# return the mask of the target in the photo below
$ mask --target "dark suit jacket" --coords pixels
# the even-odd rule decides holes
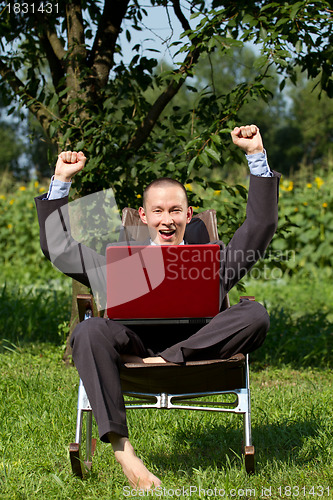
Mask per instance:
[[[221,241],[215,242],[221,246],[221,302],[225,295],[246,273],[264,253],[276,230],[278,217],[278,187],[280,174],[274,172],[274,177],[258,177],[251,174],[248,197],[246,218],[226,247]],[[41,248],[45,256],[62,272],[96,291],[100,291],[103,302],[106,289],[106,265],[105,256],[98,253],[73,239],[71,235],[67,206],[68,197],[56,200],[43,200],[45,194],[35,198],[40,228],[40,238]],[[188,225],[185,234],[185,242],[209,243],[207,241],[200,241],[200,229],[198,223],[194,222]]]

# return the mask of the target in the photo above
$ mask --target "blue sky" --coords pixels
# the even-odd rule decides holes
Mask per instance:
[[[155,49],[161,51],[155,55],[157,60],[163,59],[171,63],[175,53],[177,52],[177,47],[168,48],[170,44],[179,39],[180,34],[184,31],[179,21],[174,14],[172,8],[168,8],[169,18],[165,7],[153,6],[145,6],[148,16],[143,18],[142,23],[142,31],[132,30],[129,22],[122,24],[123,30],[120,40],[123,51],[123,59],[126,65],[132,58],[136,54],[130,49],[137,44],[142,45],[144,50],[149,49]],[[126,38],[126,27],[131,32],[132,38],[130,43]],[[191,21],[191,26],[194,27],[198,24],[198,17]],[[181,54],[174,60],[179,62],[184,58],[184,54]],[[189,18],[188,10],[182,9],[186,17]],[[169,24],[169,19],[172,26],[172,31]],[[167,39],[171,36],[171,39]]]

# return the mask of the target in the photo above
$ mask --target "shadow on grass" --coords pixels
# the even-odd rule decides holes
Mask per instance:
[[[270,312],[271,325],[265,342],[260,349],[251,354],[251,360],[254,369],[259,369],[264,365],[280,366],[282,364],[290,364],[295,368],[310,366],[315,367],[333,367],[333,325],[329,320],[326,314],[319,311],[315,314],[306,312],[297,318],[289,311],[281,308]],[[24,289],[18,285],[4,286],[0,290],[0,336],[10,343],[19,344],[38,342],[45,342],[60,343],[65,340],[60,337],[58,327],[64,320],[69,321],[69,316],[71,304],[71,297],[69,292],[64,290],[40,289]]]
[[[70,298],[66,291],[25,289],[13,286],[9,287],[5,285],[0,290],[0,335],[2,340],[0,340],[0,350],[7,344],[23,345],[28,343],[43,342],[49,342],[60,345],[61,339],[58,332],[58,326],[67,317],[69,322]]]
[[[168,452],[153,453],[145,455],[160,469],[169,470],[176,472],[180,470],[186,471],[189,475],[193,474],[193,470],[216,467],[222,470],[227,470],[233,466],[240,467],[242,462],[242,429],[229,429],[221,426],[213,427],[206,428],[186,433],[182,431],[174,434],[173,449]],[[275,461],[289,463],[295,460],[298,466],[309,464],[317,458],[317,450],[312,446],[311,451],[302,457],[300,453],[305,440],[315,436],[321,432],[317,420],[305,421],[284,422],[256,426],[253,430],[253,443],[255,447],[256,472]]]
[[[251,354],[251,361],[257,363],[253,366],[259,368],[264,364],[268,364],[272,366],[281,366],[281,364],[291,364],[294,368],[298,368],[310,366],[315,367],[333,367],[333,357],[332,353],[333,345],[333,324],[327,319],[327,314],[320,312],[313,314],[306,313],[297,318],[293,317],[290,312],[280,309],[270,313],[271,325],[264,344],[259,350]]]

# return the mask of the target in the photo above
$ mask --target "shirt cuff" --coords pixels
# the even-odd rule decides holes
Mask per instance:
[[[65,182],[58,180],[54,179],[54,176],[52,176],[51,181],[49,188],[48,194],[44,200],[49,200],[60,199],[65,197],[68,196],[70,190],[71,184],[71,182]]]
[[[248,164],[251,174],[262,177],[272,177],[273,173],[270,169],[267,158],[266,151],[250,155],[245,155],[248,162]]]

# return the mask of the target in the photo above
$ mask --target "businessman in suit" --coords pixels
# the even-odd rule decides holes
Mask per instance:
[[[247,353],[257,349],[263,342],[269,327],[269,317],[263,306],[243,299],[241,302],[220,313],[207,325],[195,332],[178,331],[171,337],[167,331],[160,333],[152,342],[147,344],[140,329],[133,331],[125,326],[108,319],[93,318],[78,325],[72,335],[73,360],[83,382],[97,422],[101,440],[111,443],[116,457],[131,485],[145,489],[160,485],[160,480],[148,470],[136,455],[128,437],[124,404],[120,386],[119,369],[120,362],[133,361],[147,363],[183,363],[189,360],[202,359],[227,358],[238,352]],[[279,175],[269,169],[259,129],[254,125],[235,127],[231,135],[233,142],[246,152],[251,174],[246,219],[225,248],[221,241],[221,266],[220,273],[222,298],[232,288],[263,254],[276,230]],[[64,152],[59,155],[52,184],[47,196],[43,195],[36,199],[40,228],[41,246],[44,253],[49,259],[54,247],[58,258],[52,262],[63,272],[87,285],[91,285],[89,271],[94,270],[94,280],[105,286],[105,257],[74,241],[70,235],[69,221],[63,219],[46,237],[45,222],[48,216],[67,204],[67,196],[72,177],[84,168],[86,160],[83,153]],[[162,245],[173,245],[186,244],[185,230],[190,227],[193,210],[188,204],[186,191],[180,183],[171,179],[157,179],[146,188],[139,212],[142,222],[148,226],[151,244]]]

